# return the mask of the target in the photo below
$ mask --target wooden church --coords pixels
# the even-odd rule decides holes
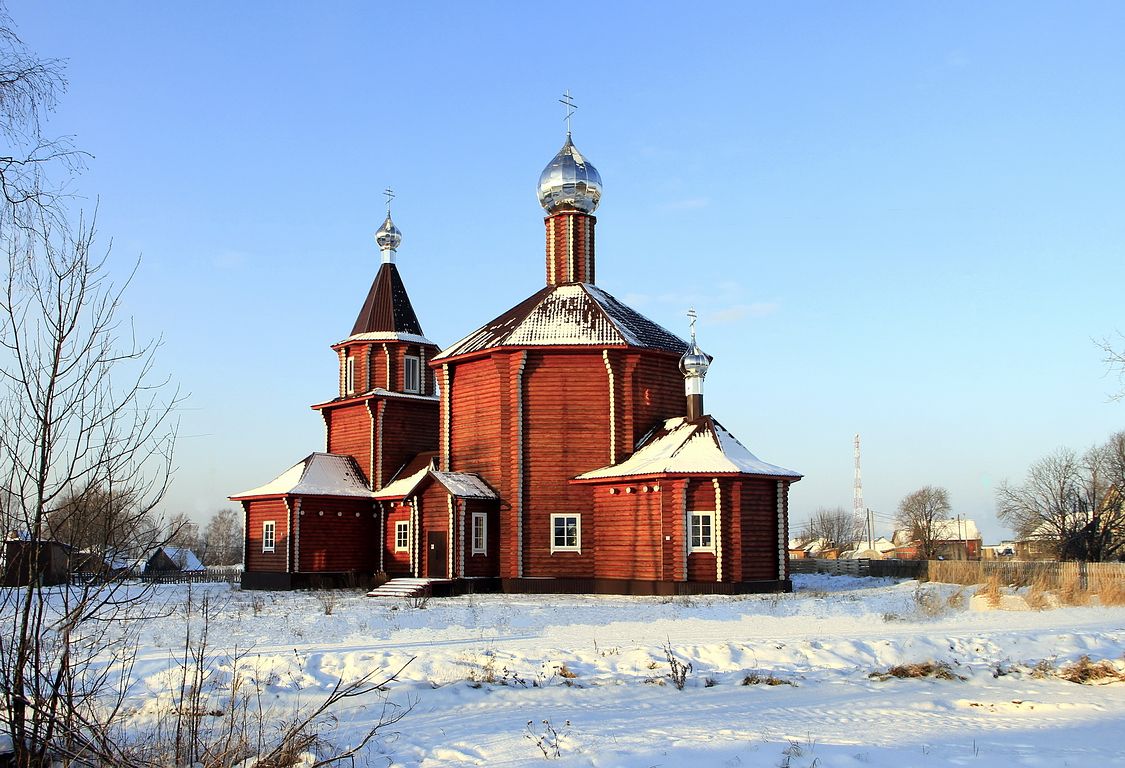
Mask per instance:
[[[232,496],[245,510],[246,549],[244,587],[284,588],[376,581],[403,576],[440,580],[452,590],[661,594],[789,590],[787,503],[789,487],[801,475],[758,459],[704,410],[702,385],[710,360],[695,342],[694,317],[688,343],[617,300],[595,284],[595,216],[602,190],[599,172],[577,150],[568,131],[564,145],[540,175],[538,197],[546,213],[545,287],[443,350],[425,336],[394,261],[402,236],[389,215],[375,235],[383,260],[350,335],[332,347],[339,359],[337,397],[314,406],[326,423],[327,444],[267,484]]]

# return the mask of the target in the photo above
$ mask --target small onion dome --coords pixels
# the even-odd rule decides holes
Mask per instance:
[[[705,377],[709,368],[710,363],[710,359],[699,347],[693,338],[692,344],[686,353],[680,358],[679,365],[681,371],[686,378],[697,378],[701,379]]]
[[[399,229],[394,225],[389,211],[385,220],[381,226],[375,234],[375,239],[379,247],[383,251],[393,251],[397,249],[400,244],[402,239],[402,235]]]
[[[538,184],[538,199],[543,208],[551,214],[564,210],[576,210],[590,215],[598,207],[602,190],[601,178],[596,168],[586,160],[573,144],[569,132],[564,145],[542,172]]]

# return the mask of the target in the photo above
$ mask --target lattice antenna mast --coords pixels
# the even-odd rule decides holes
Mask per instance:
[[[861,467],[860,436],[857,432],[854,439],[854,482],[853,505],[854,525],[857,532],[863,530],[866,525],[866,511],[863,500]]]

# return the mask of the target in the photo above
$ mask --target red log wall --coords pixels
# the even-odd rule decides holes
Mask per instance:
[[[245,563],[247,571],[286,572],[286,553],[290,543],[288,528],[288,519],[289,513],[283,499],[245,500],[247,545]],[[265,554],[262,550],[263,523],[269,520],[275,521],[275,552]]]
[[[378,514],[370,500],[308,496],[300,498],[300,510],[295,528],[297,533],[296,548],[299,572],[375,572],[378,568]]]

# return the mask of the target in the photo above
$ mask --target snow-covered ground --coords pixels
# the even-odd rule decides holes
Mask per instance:
[[[214,607],[207,640],[214,651],[238,649],[276,712],[315,702],[339,679],[408,665],[384,696],[410,709],[355,765],[450,766],[556,764],[566,766],[1055,766],[1125,765],[1125,682],[1092,685],[1069,682],[1051,673],[1082,657],[1111,660],[1125,672],[1125,608],[1071,607],[1040,611],[971,611],[967,593],[955,586],[812,575],[795,577],[795,594],[664,598],[480,595],[431,600],[423,607],[335,592],[331,616],[325,613],[323,593],[244,592],[218,585],[193,588],[193,601],[208,593]],[[170,695],[174,659],[183,652],[184,616],[181,609],[146,624],[136,669],[137,719],[156,718]],[[336,710],[341,723],[330,739],[344,746],[379,715],[383,702],[377,693]],[[872,678],[894,665],[930,661],[948,664],[954,678]],[[672,684],[666,648],[691,668],[682,691]],[[171,607],[183,601],[188,587],[165,586],[158,593]]]

